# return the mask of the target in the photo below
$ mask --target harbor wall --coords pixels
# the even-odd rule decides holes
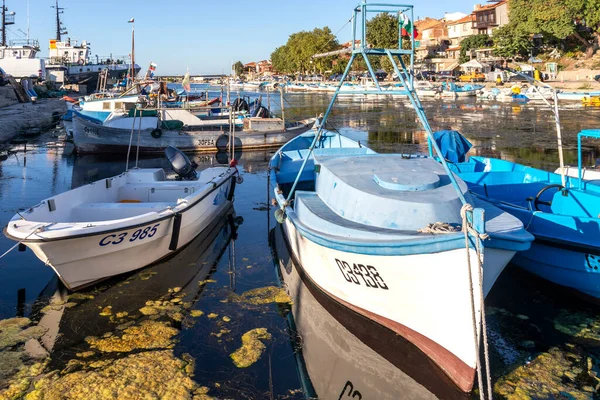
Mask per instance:
[[[30,103],[16,104],[0,108],[0,143],[7,141],[24,132],[32,128],[50,129],[59,118],[66,113],[66,105],[64,100],[60,99],[43,99],[34,104]],[[3,96],[0,92],[0,100]]]

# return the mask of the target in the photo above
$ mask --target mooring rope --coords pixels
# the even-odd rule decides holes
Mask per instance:
[[[37,227],[29,234],[14,245],[6,251],[1,255],[0,254],[0,259],[1,259],[8,254],[17,247],[24,241],[34,234],[38,233],[39,231],[48,226],[52,224],[41,224],[43,225]]]
[[[479,233],[470,225],[466,214],[474,209],[469,203],[462,206],[460,213],[462,220],[462,229],[464,233],[467,256],[467,261],[469,281],[473,331],[476,356],[477,357],[476,366],[478,379],[479,393],[480,400],[485,400],[483,381],[479,350],[479,342],[477,332],[477,325],[475,305],[474,290],[469,241],[469,235],[474,236],[476,243],[476,247],[479,282],[481,328],[483,337],[484,353],[486,373],[486,379],[488,399],[492,399],[492,392],[489,357],[487,334],[487,328],[484,304],[483,277],[483,255],[481,254],[480,241],[487,239],[489,235]]]

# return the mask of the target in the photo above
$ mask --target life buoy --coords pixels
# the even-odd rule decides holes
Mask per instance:
[[[161,137],[162,135],[162,130],[158,128],[155,128],[151,133],[152,137],[157,139]]]

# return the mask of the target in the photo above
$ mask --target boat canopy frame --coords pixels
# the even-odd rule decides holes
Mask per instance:
[[[426,116],[423,106],[414,88],[414,65],[416,45],[414,30],[409,33],[408,39],[403,38],[402,33],[404,19],[400,16],[405,15],[410,21],[414,21],[414,6],[405,4],[367,3],[367,0],[363,0],[353,9],[352,24],[352,47],[350,59],[342,75],[312,142],[285,201],[282,205],[283,210],[289,205],[294,195],[302,174],[311,155],[321,136],[343,84],[354,62],[358,56],[362,56],[376,89],[357,91],[356,94],[403,95],[408,97],[427,135],[428,148],[430,157],[436,157],[441,163],[464,207],[468,203],[458,184],[456,177],[449,167],[441,151],[434,138],[433,131]],[[398,17],[398,29],[399,39],[397,48],[371,48],[367,41],[367,24],[368,14],[387,13],[395,13]],[[391,62],[395,71],[403,86],[404,90],[382,90],[379,84],[368,56],[378,56],[387,57]],[[474,207],[471,212],[467,212],[467,219],[472,228],[481,235],[485,235],[484,210]],[[403,49],[403,40],[410,40],[410,49]],[[409,62],[405,63],[402,56],[409,55]]]

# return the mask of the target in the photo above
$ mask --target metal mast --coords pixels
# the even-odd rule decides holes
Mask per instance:
[[[15,23],[14,21],[14,17],[15,13],[14,12],[8,13],[8,9],[5,5],[5,0],[2,0],[2,4],[1,27],[1,31],[2,31],[0,43],[1,46],[5,46],[7,45],[6,36],[6,30],[7,25],[11,25]]]
[[[66,34],[67,32],[62,31],[62,25],[60,20],[60,16],[63,12],[64,8],[60,7],[59,8],[58,0],[56,0],[55,6],[51,6],[51,8],[55,8],[56,12],[56,39],[57,41],[61,41],[61,36],[62,34]]]

